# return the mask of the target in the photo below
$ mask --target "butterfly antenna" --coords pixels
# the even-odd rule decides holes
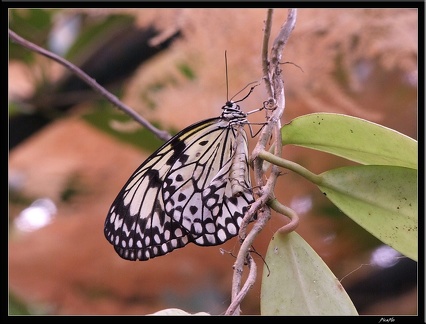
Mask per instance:
[[[241,99],[237,101],[235,101],[236,103],[244,100],[253,92],[254,88],[260,85],[260,81],[257,81],[251,82],[238,92],[230,99],[229,98],[229,86],[228,75],[227,56],[227,52],[225,49],[225,64],[226,84],[226,88],[227,96],[226,94],[227,102],[228,102],[234,98],[243,91],[249,86],[252,85],[247,95],[245,96]]]
[[[233,96],[230,100],[231,100],[243,91],[249,86],[253,84],[254,84],[250,89],[247,95],[242,98],[242,99],[235,101],[236,103],[240,102],[244,100],[253,92],[254,88],[261,84],[260,83],[259,81],[253,81],[248,84],[242,89]]]

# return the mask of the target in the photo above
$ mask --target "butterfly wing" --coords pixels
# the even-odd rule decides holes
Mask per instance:
[[[191,242],[200,245],[217,245],[222,243],[236,235],[248,205],[254,201],[249,178],[247,158],[247,140],[243,125],[245,115],[235,108],[224,106],[227,115],[198,122],[181,131],[152,154],[133,174],[113,202],[105,222],[104,233],[108,241],[114,245],[116,251],[122,258],[130,260],[147,260],[170,252]]]
[[[198,245],[208,246],[221,244],[237,234],[244,215],[248,207],[254,200],[249,177],[247,155],[247,139],[246,134],[241,124],[230,124],[226,121],[221,121],[216,124],[211,133],[207,133],[199,137],[197,141],[193,141],[185,150],[184,154],[189,157],[184,164],[176,163],[171,169],[163,186],[163,198],[167,215],[180,223],[187,232],[190,241]],[[236,191],[234,181],[238,181],[240,187]]]

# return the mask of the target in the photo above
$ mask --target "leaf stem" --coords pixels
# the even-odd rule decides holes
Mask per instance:
[[[322,181],[322,177],[312,172],[300,165],[291,161],[283,159],[267,151],[264,150],[260,152],[258,156],[262,159],[271,163],[274,165],[282,167],[287,169],[293,171],[301,176],[317,185],[320,185]]]

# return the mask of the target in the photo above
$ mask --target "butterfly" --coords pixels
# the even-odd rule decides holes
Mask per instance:
[[[105,221],[104,232],[106,238],[114,247],[119,256],[128,260],[148,260],[168,253],[191,243],[201,246],[213,246],[221,244],[237,235],[245,213],[254,201],[249,174],[247,135],[243,127],[248,123],[247,114],[243,112],[237,102],[227,101],[220,116],[204,120],[185,128],[165,143],[138,167],[118,194],[111,206]]]

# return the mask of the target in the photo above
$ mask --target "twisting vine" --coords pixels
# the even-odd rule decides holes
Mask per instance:
[[[286,225],[285,230],[292,230],[297,224],[297,215],[286,207],[280,205],[274,198],[273,192],[277,178],[281,174],[278,166],[272,165],[268,179],[265,182],[265,172],[263,168],[263,161],[259,156],[260,152],[264,152],[269,139],[273,138],[274,155],[281,156],[281,138],[280,131],[281,125],[280,121],[285,108],[285,94],[280,65],[283,50],[295,26],[297,15],[297,9],[290,9],[286,21],[282,26],[272,46],[270,59],[268,59],[268,47],[272,24],[273,10],[269,8],[265,22],[262,52],[262,65],[266,89],[270,97],[265,103],[268,114],[268,122],[262,130],[257,144],[253,151],[251,158],[253,162],[254,177],[258,190],[258,197],[245,216],[240,231],[240,237],[243,241],[233,268],[234,268],[231,303],[225,314],[230,315],[240,315],[240,304],[256,280],[257,268],[249,252],[255,238],[265,226],[271,215],[270,205],[278,211],[290,216],[291,226]],[[241,288],[241,284],[244,265],[248,265],[249,273],[246,281]],[[246,234],[247,227],[250,219],[257,214],[257,219],[250,232]]]

